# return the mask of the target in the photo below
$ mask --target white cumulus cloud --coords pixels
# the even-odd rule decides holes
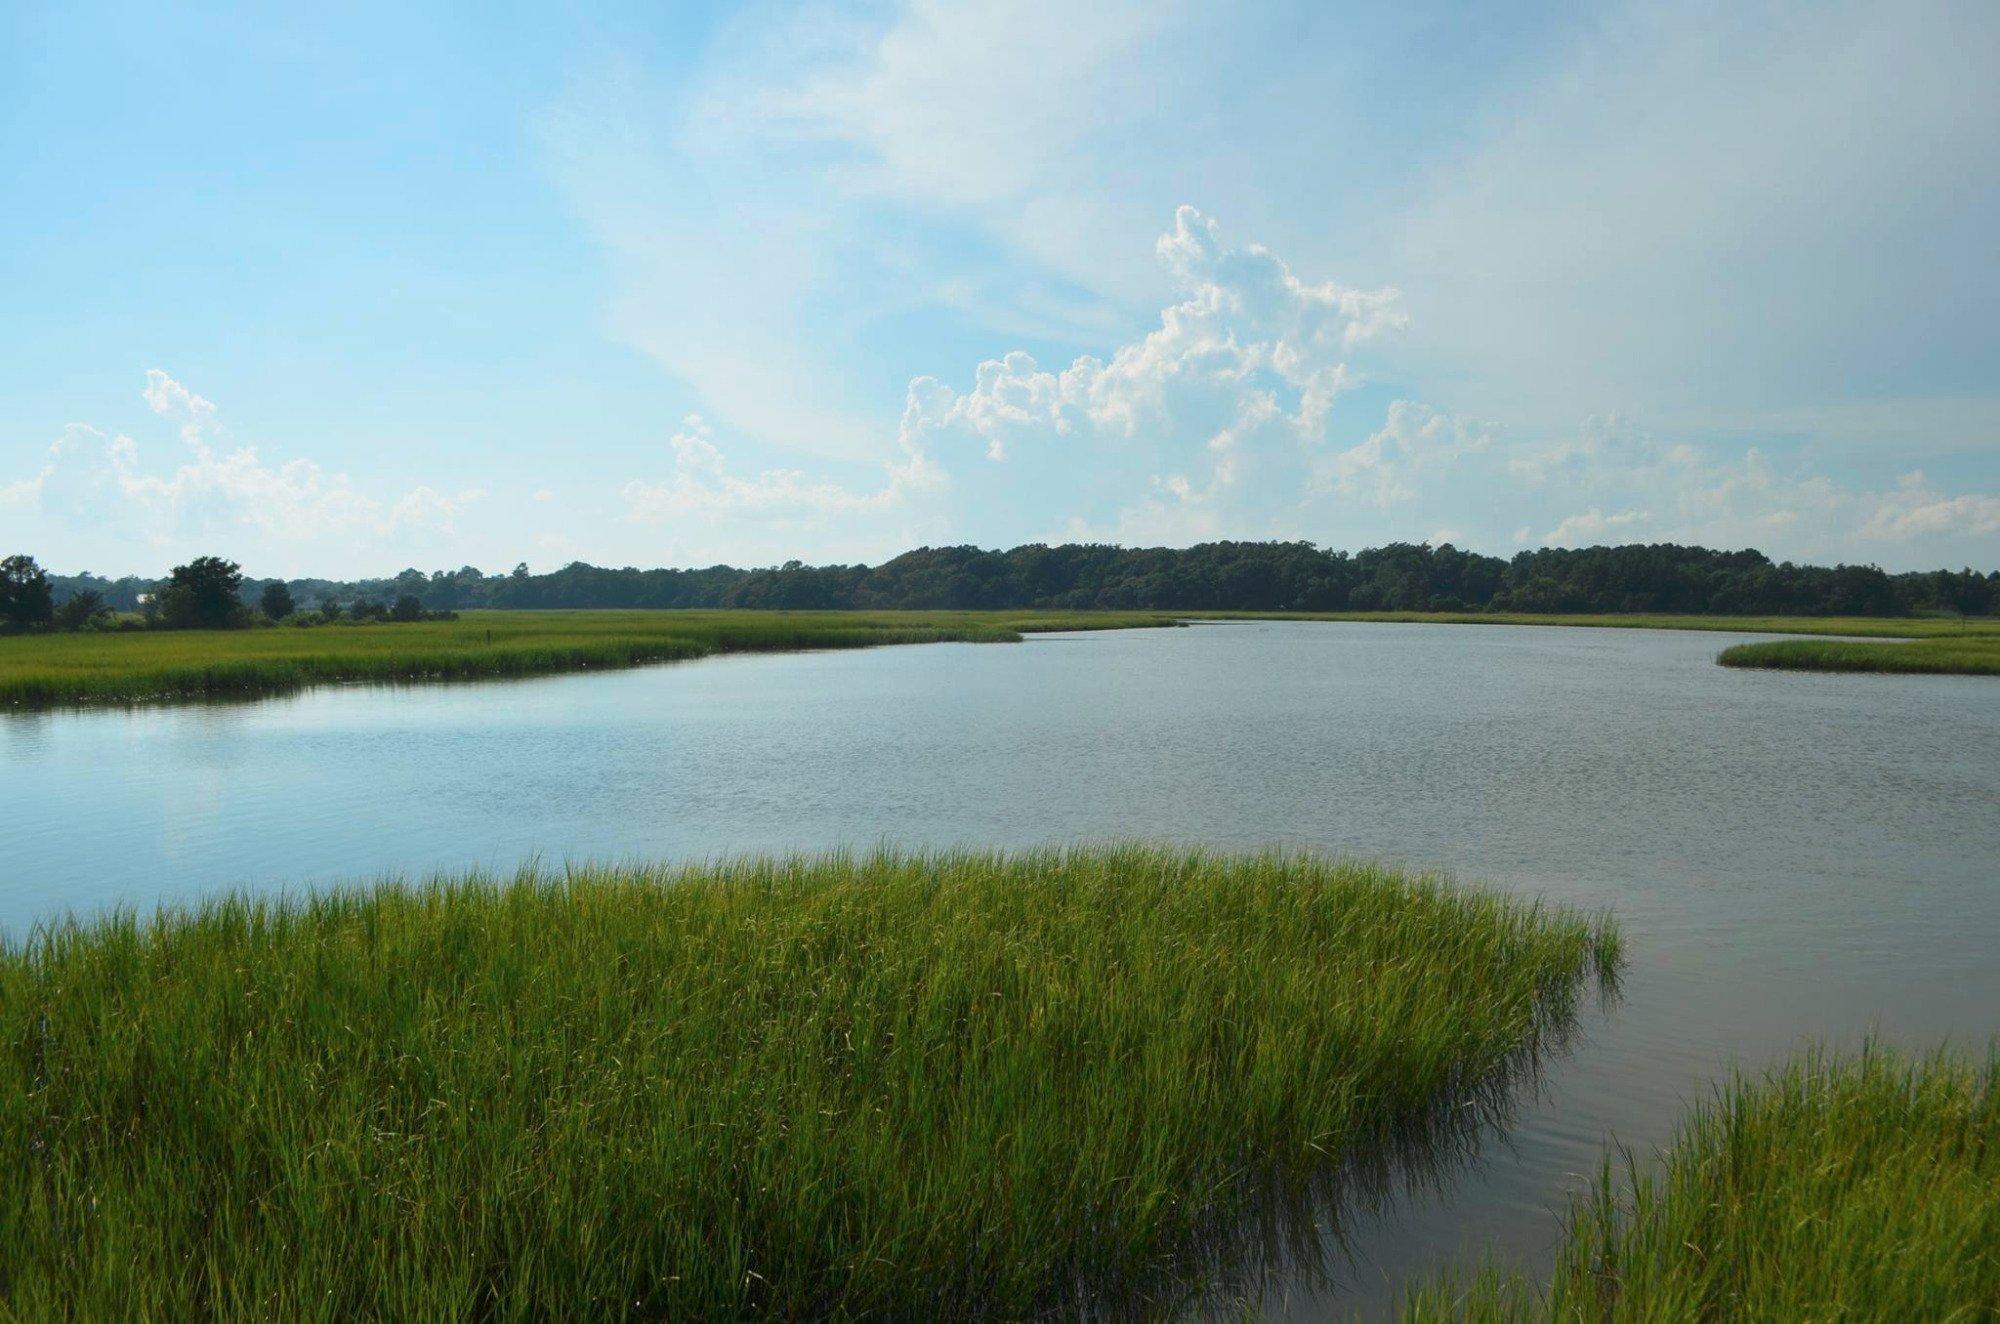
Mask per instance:
[[[900,457],[876,488],[860,490],[783,467],[735,473],[704,420],[692,416],[670,442],[675,469],[665,478],[633,480],[623,490],[631,518],[652,524],[693,517],[714,520],[761,512],[782,518],[866,515],[925,503],[950,511],[963,532],[980,536],[980,515],[1002,495],[1030,488],[1064,502],[1049,523],[1078,518],[1169,536],[1200,535],[1234,518],[1267,519],[1299,505],[1314,458],[1323,451],[1333,399],[1357,380],[1349,356],[1359,346],[1405,323],[1395,292],[1307,282],[1263,247],[1228,247],[1215,221],[1183,205],[1156,250],[1179,293],[1150,332],[1115,348],[1107,358],[1085,354],[1054,370],[1020,349],[980,363],[963,390],[928,375],[910,381],[897,437]],[[1414,464],[1475,442],[1463,426],[1408,406],[1394,416],[1404,460]]]
[[[1111,498],[1115,523],[1170,530],[1169,510],[1222,506],[1243,520],[1262,521],[1296,506],[1313,458],[1324,447],[1333,400],[1358,380],[1349,358],[1357,346],[1405,324],[1396,292],[1303,281],[1277,256],[1257,245],[1227,247],[1215,222],[1191,206],[1182,206],[1155,249],[1181,297],[1162,310],[1157,327],[1104,358],[1086,354],[1053,371],[1020,350],[979,366],[970,389],[961,392],[929,376],[910,383],[900,434],[907,450],[933,456],[954,475],[962,457],[977,454],[999,465],[1019,462],[1028,471],[1021,481],[1046,482],[1048,465],[1088,465],[1126,487]],[[1180,523],[1190,532],[1206,531],[1214,520],[1183,515]]]
[[[739,466],[706,421],[692,415],[669,442],[670,472],[627,482],[622,493],[629,518],[644,525],[728,528],[771,555],[788,555],[803,531],[885,555],[918,528],[950,538],[1004,544],[1032,537],[1183,543],[1209,537],[1308,537],[1334,542],[1358,527],[1383,540],[1427,529],[1478,545],[1565,545],[1655,539],[1760,547],[1779,555],[1829,557],[1874,545],[1922,556],[1924,545],[1992,535],[2000,515],[1994,496],[1941,491],[1916,472],[1884,492],[1838,483],[1803,462],[1750,447],[1659,435],[1625,414],[1595,414],[1567,432],[1506,439],[1492,426],[1409,399],[1392,399],[1380,424],[1356,442],[1353,424],[1335,418],[1334,402],[1362,381],[1356,356],[1407,321],[1397,293],[1307,280],[1259,245],[1230,246],[1213,220],[1184,205],[1154,249],[1176,292],[1148,332],[1052,367],[1020,349],[978,363],[962,387],[928,374],[910,381],[896,434],[898,459],[862,485],[784,465]]]
[[[1612,537],[1631,530],[1650,518],[1648,511],[1628,510],[1607,515],[1595,506],[1585,511],[1567,517],[1541,539],[1543,543],[1553,546],[1575,547],[1612,541],[1629,541],[1629,537]]]
[[[126,528],[153,543],[170,544],[186,536],[244,527],[282,541],[302,542],[334,535],[383,534],[422,527],[449,533],[463,510],[483,494],[476,488],[447,493],[424,485],[385,501],[358,490],[344,474],[330,473],[308,458],[267,464],[254,446],[219,446],[221,428],[217,406],[159,369],[151,369],[142,394],[153,413],[176,424],[185,455],[171,468],[149,469],[142,464],[138,443],[126,435],[111,435],[88,425],[72,424],[51,444],[35,474],[0,487],[0,503],[75,523]]]
[[[1840,483],[1796,460],[1780,461],[1761,447],[1715,447],[1661,439],[1626,418],[1592,417],[1571,436],[1514,447],[1493,477],[1523,483],[1524,493],[1590,502],[1585,510],[1562,518],[1539,540],[1552,546],[1646,538],[1720,546],[1755,546],[1782,556],[1861,559],[1889,552],[1898,563],[1922,556],[1924,544],[1961,544],[2000,532],[2000,496],[1944,492],[1920,470],[1908,472],[1885,490]]]
[[[2000,533],[2000,497],[1970,494],[1947,496],[1933,489],[1920,469],[1904,475],[1894,490],[1876,496],[1872,510],[1861,529],[1861,536],[1889,542],[1942,534],[1985,535]]]

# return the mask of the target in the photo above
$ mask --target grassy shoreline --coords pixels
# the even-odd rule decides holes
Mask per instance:
[[[1722,651],[1716,659],[1721,666],[1750,669],[1793,670],[1862,673],[2000,675],[2000,634],[1922,637],[1893,643],[1815,640],[1786,640],[1737,645]]]
[[[0,955],[0,1149],[23,1160],[0,1192],[0,1315],[528,1318],[554,1315],[1015,1317],[1092,1302],[1177,1299],[1229,1273],[1231,1234],[1450,1117],[1564,1031],[1585,992],[1615,976],[1620,946],[1608,921],[1366,866],[1295,855],[1227,855],[1127,847],[1030,853],[834,856],[381,887],[275,903],[227,897],[140,923],[129,915],[49,927]]]
[[[1817,670],[2000,674],[2000,621],[1876,618],[1536,615],[1502,613],[930,612],[590,611],[472,611],[451,622],[202,632],[125,632],[0,636],[0,710],[265,697],[321,685],[353,682],[414,683],[532,676],[683,660],[722,653],[840,648],[946,641],[1011,642],[1036,632],[1165,627],[1196,620],[1279,620],[1625,628],[1839,635],[1847,639],[1763,641],[1725,649],[1717,660],[1725,666]]]
[[[1032,632],[1172,626],[1174,617],[1148,613],[948,612],[812,613],[700,611],[470,612],[451,622],[190,632],[153,631],[0,636],[0,707],[31,708],[273,696],[324,684],[353,682],[414,683],[533,676],[684,660],[725,653],[793,651],[936,642],[1013,642]]]
[[[1692,1111],[1654,1175],[1631,1170],[1621,1181],[1608,1160],[1595,1188],[1574,1207],[1553,1277],[1545,1290],[1490,1267],[1465,1284],[1436,1283],[1413,1294],[1403,1310],[1405,1320],[1934,1320],[1987,1318],[2000,1311],[2000,1054],[1982,1062],[1942,1054],[1918,1061],[1873,1047],[1849,1058],[1811,1053],[1757,1082],[1738,1080]]]

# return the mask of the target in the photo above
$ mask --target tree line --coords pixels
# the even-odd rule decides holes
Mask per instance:
[[[358,593],[345,607],[330,593],[310,609],[300,609],[286,580],[247,581],[237,563],[215,556],[203,556],[176,567],[162,581],[101,580],[91,575],[53,576],[29,556],[16,554],[0,560],[0,630],[230,629],[270,623],[303,626],[339,623],[401,622],[454,617],[455,613],[427,608],[419,598],[405,593],[390,604]]]
[[[1721,551],[1676,543],[1532,550],[1501,559],[1442,545],[1398,543],[1351,553],[1300,542],[1213,542],[1183,549],[1029,544],[1002,551],[960,546],[918,548],[881,564],[679,569],[608,568],[577,562],[541,575],[519,564],[505,574],[487,574],[473,566],[360,580],[237,578],[225,595],[209,592],[204,623],[222,614],[224,597],[277,619],[309,611],[348,620],[399,617],[477,608],[1030,609],[1617,612],[1895,616],[1919,614],[1990,615],[2000,609],[2000,572],[1936,571],[1890,574],[1874,566],[1777,563],[1756,550]],[[93,610],[153,613],[162,624],[189,623],[187,566],[163,580],[45,575],[46,605],[9,570],[0,575],[0,619],[21,624],[22,603],[44,620],[82,600]]]

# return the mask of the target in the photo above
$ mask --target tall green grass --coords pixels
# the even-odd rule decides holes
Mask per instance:
[[[1565,1030],[1580,995],[1616,970],[1619,942],[1607,922],[1355,864],[1281,855],[1225,856],[1133,847],[1027,853],[871,854],[449,879],[273,902],[233,897],[141,921],[130,915],[46,927],[0,953],[0,1316],[434,1318],[810,1316],[1005,1317],[1178,1297],[1227,1272],[1238,1231],[1447,1119]]]
[[[1170,625],[1173,618],[1141,613],[1082,614],[945,612],[819,613],[697,611],[564,611],[560,612],[475,612],[449,622],[194,632],[149,631],[0,637],[0,706],[26,707],[265,696],[336,682],[409,682],[511,677],[679,660],[719,653],[837,648],[944,641],[1007,642],[1036,631]]]
[[[1739,1080],[1692,1113],[1655,1176],[1631,1172],[1621,1182],[1608,1160],[1595,1190],[1576,1206],[1550,1287],[1539,1293],[1519,1277],[1488,1270],[1465,1286],[1433,1285],[1413,1297],[1404,1314],[1411,1320],[1975,1320],[2000,1316],[2000,1055],[1981,1064],[1945,1054],[1914,1062],[1877,1048],[1846,1059],[1814,1053],[1758,1082]]]

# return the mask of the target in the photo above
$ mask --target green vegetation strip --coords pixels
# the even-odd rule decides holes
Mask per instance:
[[[266,696],[334,682],[411,682],[512,677],[680,660],[718,653],[839,648],[942,641],[1007,642],[1036,631],[1172,625],[1174,618],[1146,613],[951,612],[811,613],[730,611],[471,612],[456,621],[357,626],[284,627],[206,631],[138,631],[0,636],[0,706],[27,707]]]
[[[435,881],[271,903],[237,897],[157,916],[54,925],[0,953],[0,1154],[0,1316],[422,1318],[1020,1315],[1139,1296],[1219,1271],[1230,1235],[1343,1166],[1383,1155],[1525,1065],[1620,958],[1609,923],[1366,866],[1284,855],[1223,856],[1133,847],[1032,853],[836,856]]]
[[[1717,660],[1721,665],[1739,668],[1919,674],[1959,674],[2000,675],[2000,632],[1919,638],[1897,643],[1814,640],[1786,640],[1737,645],[1722,651]]]
[[[1814,1054],[1759,1083],[1738,1082],[1687,1121],[1658,1174],[1616,1181],[1608,1162],[1594,1193],[1576,1208],[1552,1283],[1539,1293],[1518,1277],[1487,1271],[1465,1287],[1435,1286],[1413,1298],[1404,1314],[1410,1320],[1974,1320],[2000,1316],[2000,1057],[1976,1064],[1945,1055],[1914,1063],[1879,1049],[1843,1060]]]
[[[2000,622],[1880,618],[1725,617],[1654,615],[1569,616],[1491,613],[1194,613],[1191,617],[1142,612],[833,612],[581,610],[471,612],[455,621],[202,631],[123,631],[0,635],[0,707],[26,708],[261,697],[341,682],[401,683],[516,677],[680,660],[730,652],[802,650],[945,641],[1006,642],[1034,632],[1171,626],[1185,619],[1265,619],[1759,631],[1877,637],[1905,642],[1859,643],[1848,640],[1797,640],[1741,645],[1722,652],[1724,665],[1849,670],[2000,672]]]

